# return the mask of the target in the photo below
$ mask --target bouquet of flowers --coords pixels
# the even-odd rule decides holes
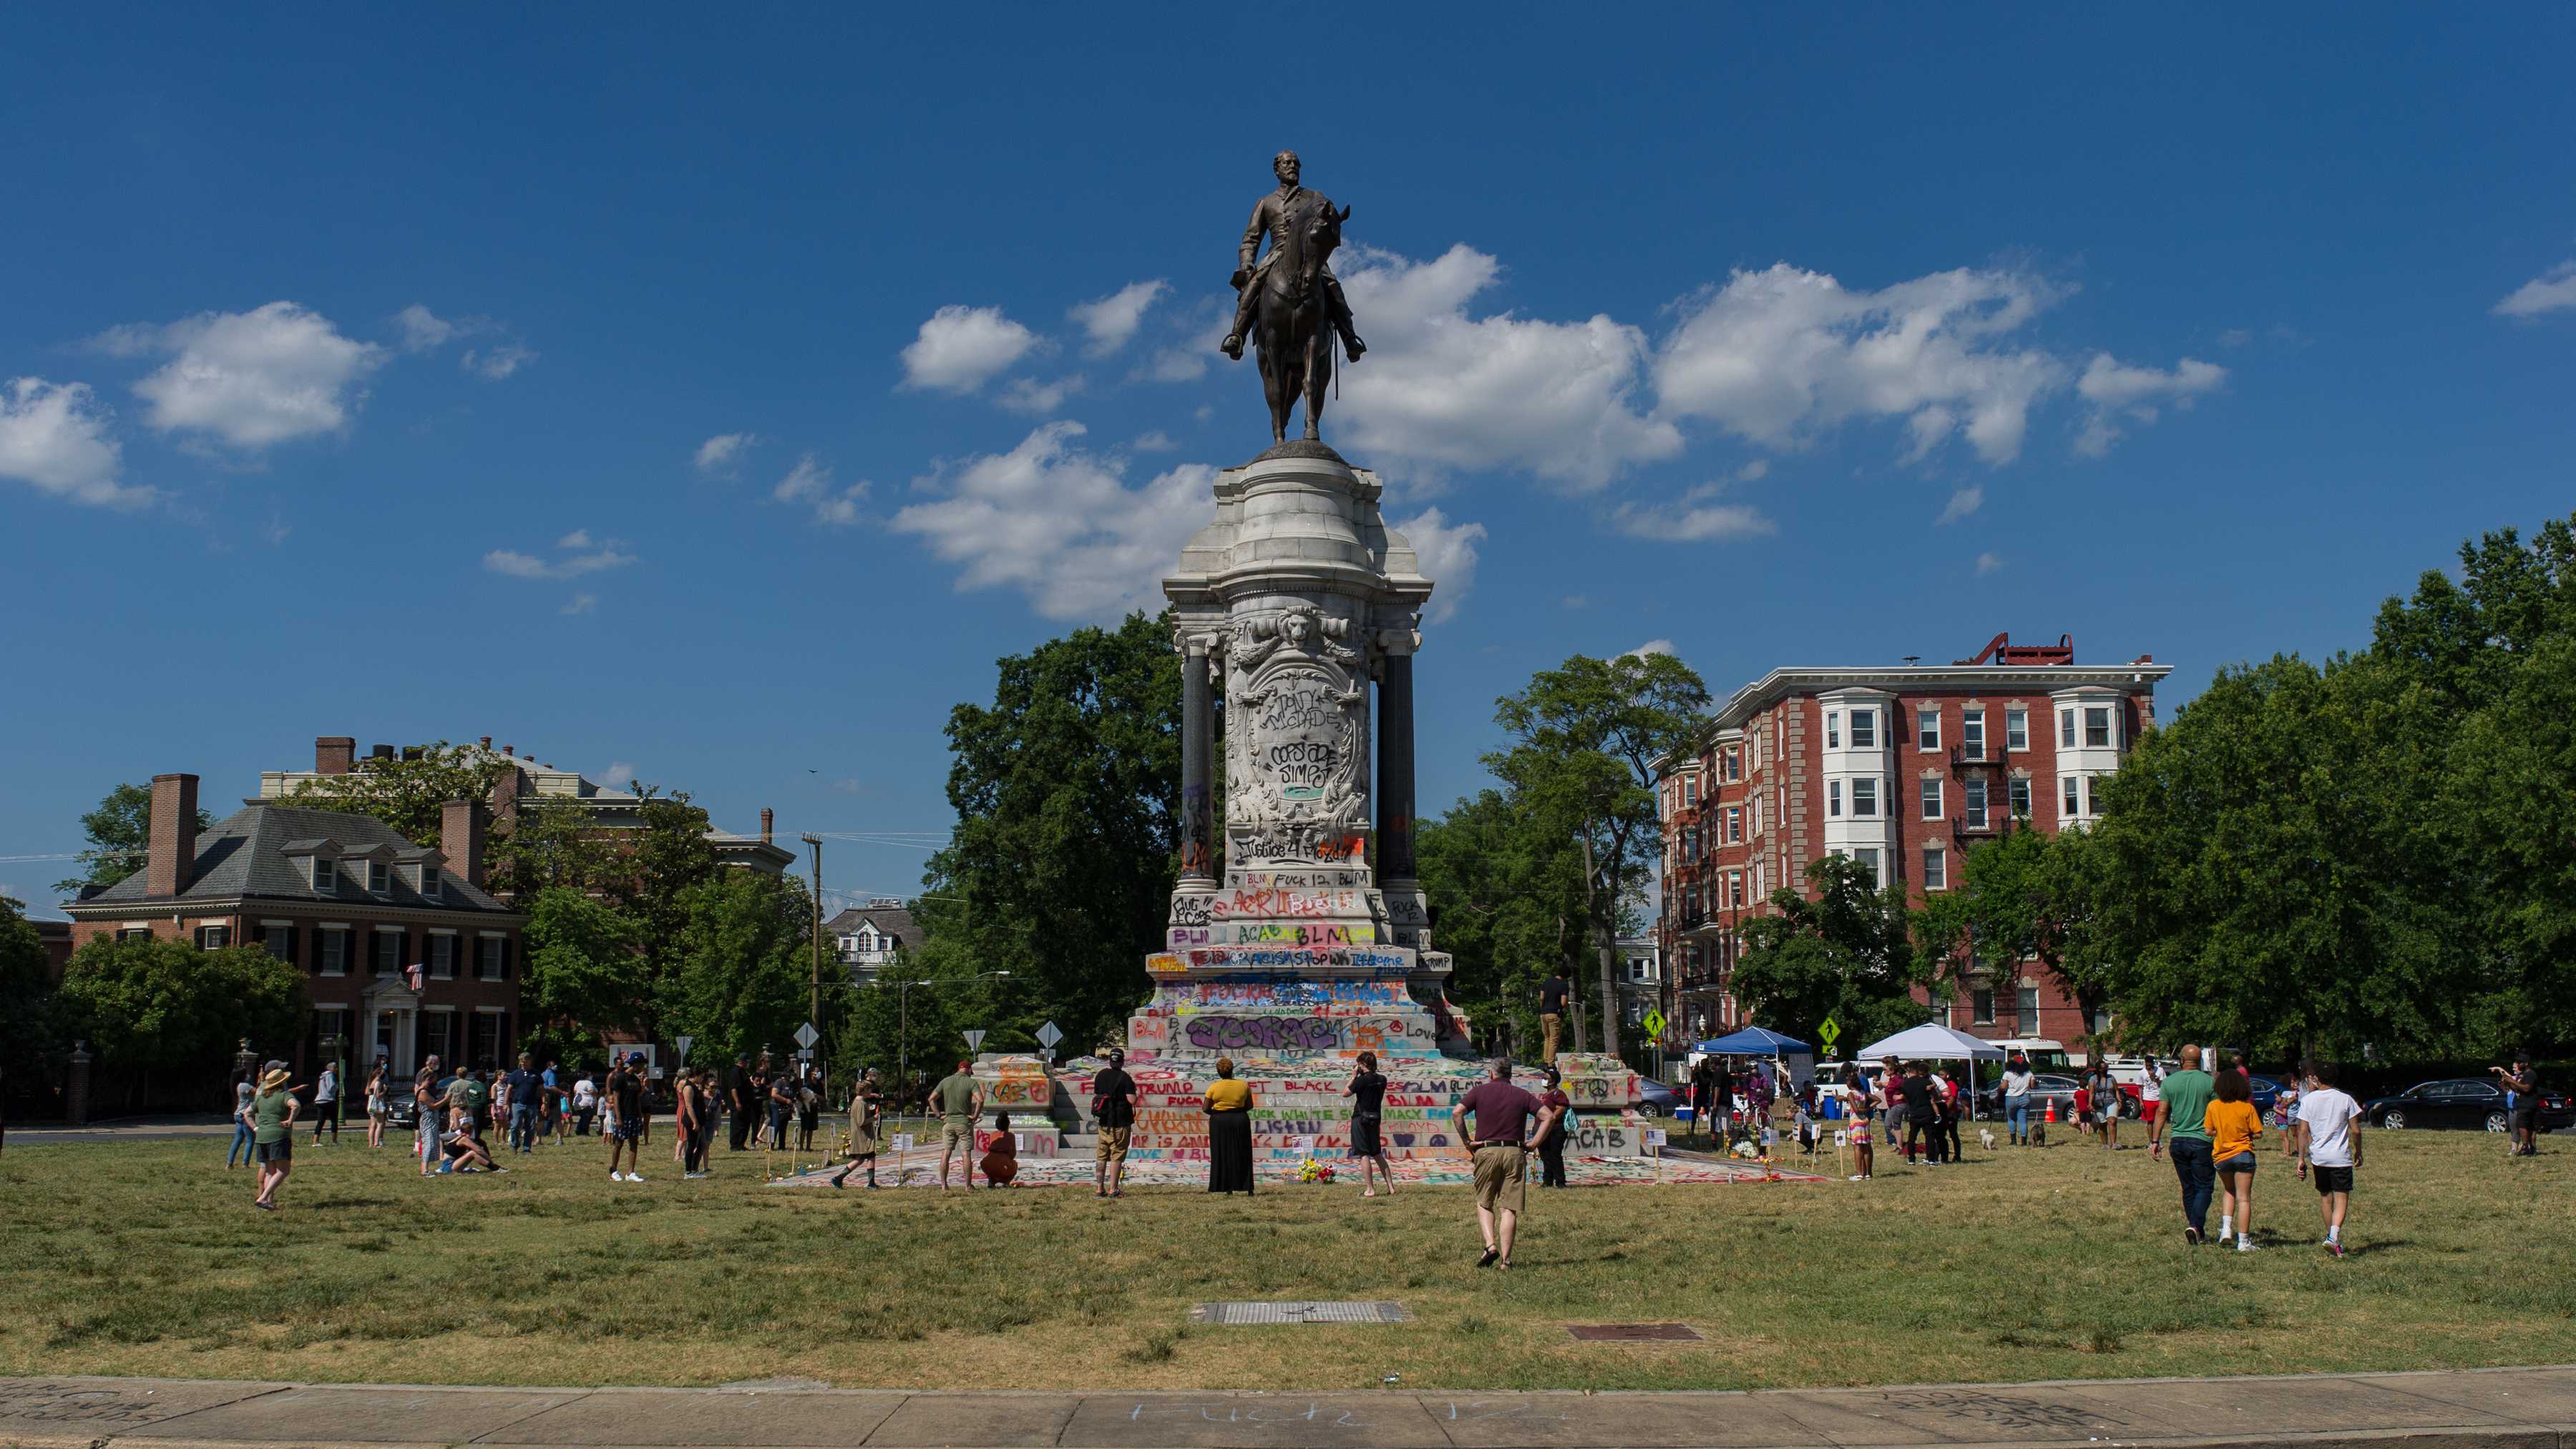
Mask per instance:
[[[1297,1180],[1303,1183],[1331,1183],[1335,1177],[1334,1167],[1309,1157],[1302,1161],[1297,1171]]]

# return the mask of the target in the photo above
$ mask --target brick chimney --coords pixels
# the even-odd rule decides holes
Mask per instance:
[[[356,740],[352,737],[317,737],[315,744],[315,772],[324,776],[338,776],[350,773],[356,750]]]
[[[774,812],[770,807],[764,807],[760,814],[760,839],[763,844],[772,844]]]
[[[522,774],[515,768],[496,779],[491,791],[491,817],[494,825],[505,833],[515,829],[520,809],[520,794]]]
[[[468,884],[480,888],[484,880],[484,850],[487,826],[486,808],[481,801],[447,801],[442,806],[441,849],[450,871],[461,875]]]
[[[153,777],[147,864],[147,895],[156,898],[177,896],[190,883],[196,847],[198,777],[191,774],[164,774]]]
[[[371,757],[376,760],[389,762],[395,759],[395,746],[388,744],[377,744],[371,747]]]

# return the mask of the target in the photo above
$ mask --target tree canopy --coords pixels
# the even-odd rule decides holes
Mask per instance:
[[[1938,1009],[1921,1005],[1912,993],[1923,988],[1936,1004],[1946,997],[1932,958],[1914,947],[1914,927],[1902,885],[1879,891],[1873,869],[1840,855],[1817,858],[1805,871],[1814,898],[1784,884],[1769,898],[1778,914],[1757,917],[1746,926],[1732,974],[1732,989],[1747,1018],[1811,1042],[1817,1025],[1830,1016],[1855,1045],[1921,1022]]]
[[[145,784],[121,783],[108,792],[97,808],[80,817],[88,846],[76,854],[83,873],[56,883],[55,889],[70,896],[90,887],[105,888],[144,868],[148,859],[151,789]],[[201,808],[197,814],[197,828],[202,832],[212,825],[212,817]]]

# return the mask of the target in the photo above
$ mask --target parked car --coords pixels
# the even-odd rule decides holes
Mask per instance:
[[[2045,1120],[2048,1104],[2053,1101],[2059,1121],[2071,1120],[2078,1081],[2074,1076],[2041,1072],[2033,1075],[2030,1110],[2034,1120]],[[1986,1117],[2000,1116],[2004,1108],[2003,1094],[1999,1082],[1981,1090],[1977,1098],[1979,1115]]]
[[[1641,1094],[1638,1109],[1642,1115],[1654,1118],[1670,1118],[1684,1105],[1684,1093],[1674,1087],[1649,1077],[1639,1078]]]
[[[2479,1129],[2500,1133],[2508,1129],[2505,1093],[2493,1080],[2451,1079],[2422,1083],[2393,1096],[2372,1099],[2363,1106],[2364,1115],[2373,1125],[2388,1128],[2438,1128]],[[2576,1123],[2576,1103],[2562,1093],[2541,1092],[2537,1122],[2542,1130],[2556,1131]]]

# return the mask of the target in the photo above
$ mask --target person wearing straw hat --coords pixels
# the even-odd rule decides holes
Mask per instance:
[[[282,1061],[269,1061],[253,1100],[254,1155],[258,1165],[258,1187],[252,1205],[260,1210],[275,1211],[274,1193],[290,1173],[294,1129],[298,1105],[289,1085],[292,1076]]]

